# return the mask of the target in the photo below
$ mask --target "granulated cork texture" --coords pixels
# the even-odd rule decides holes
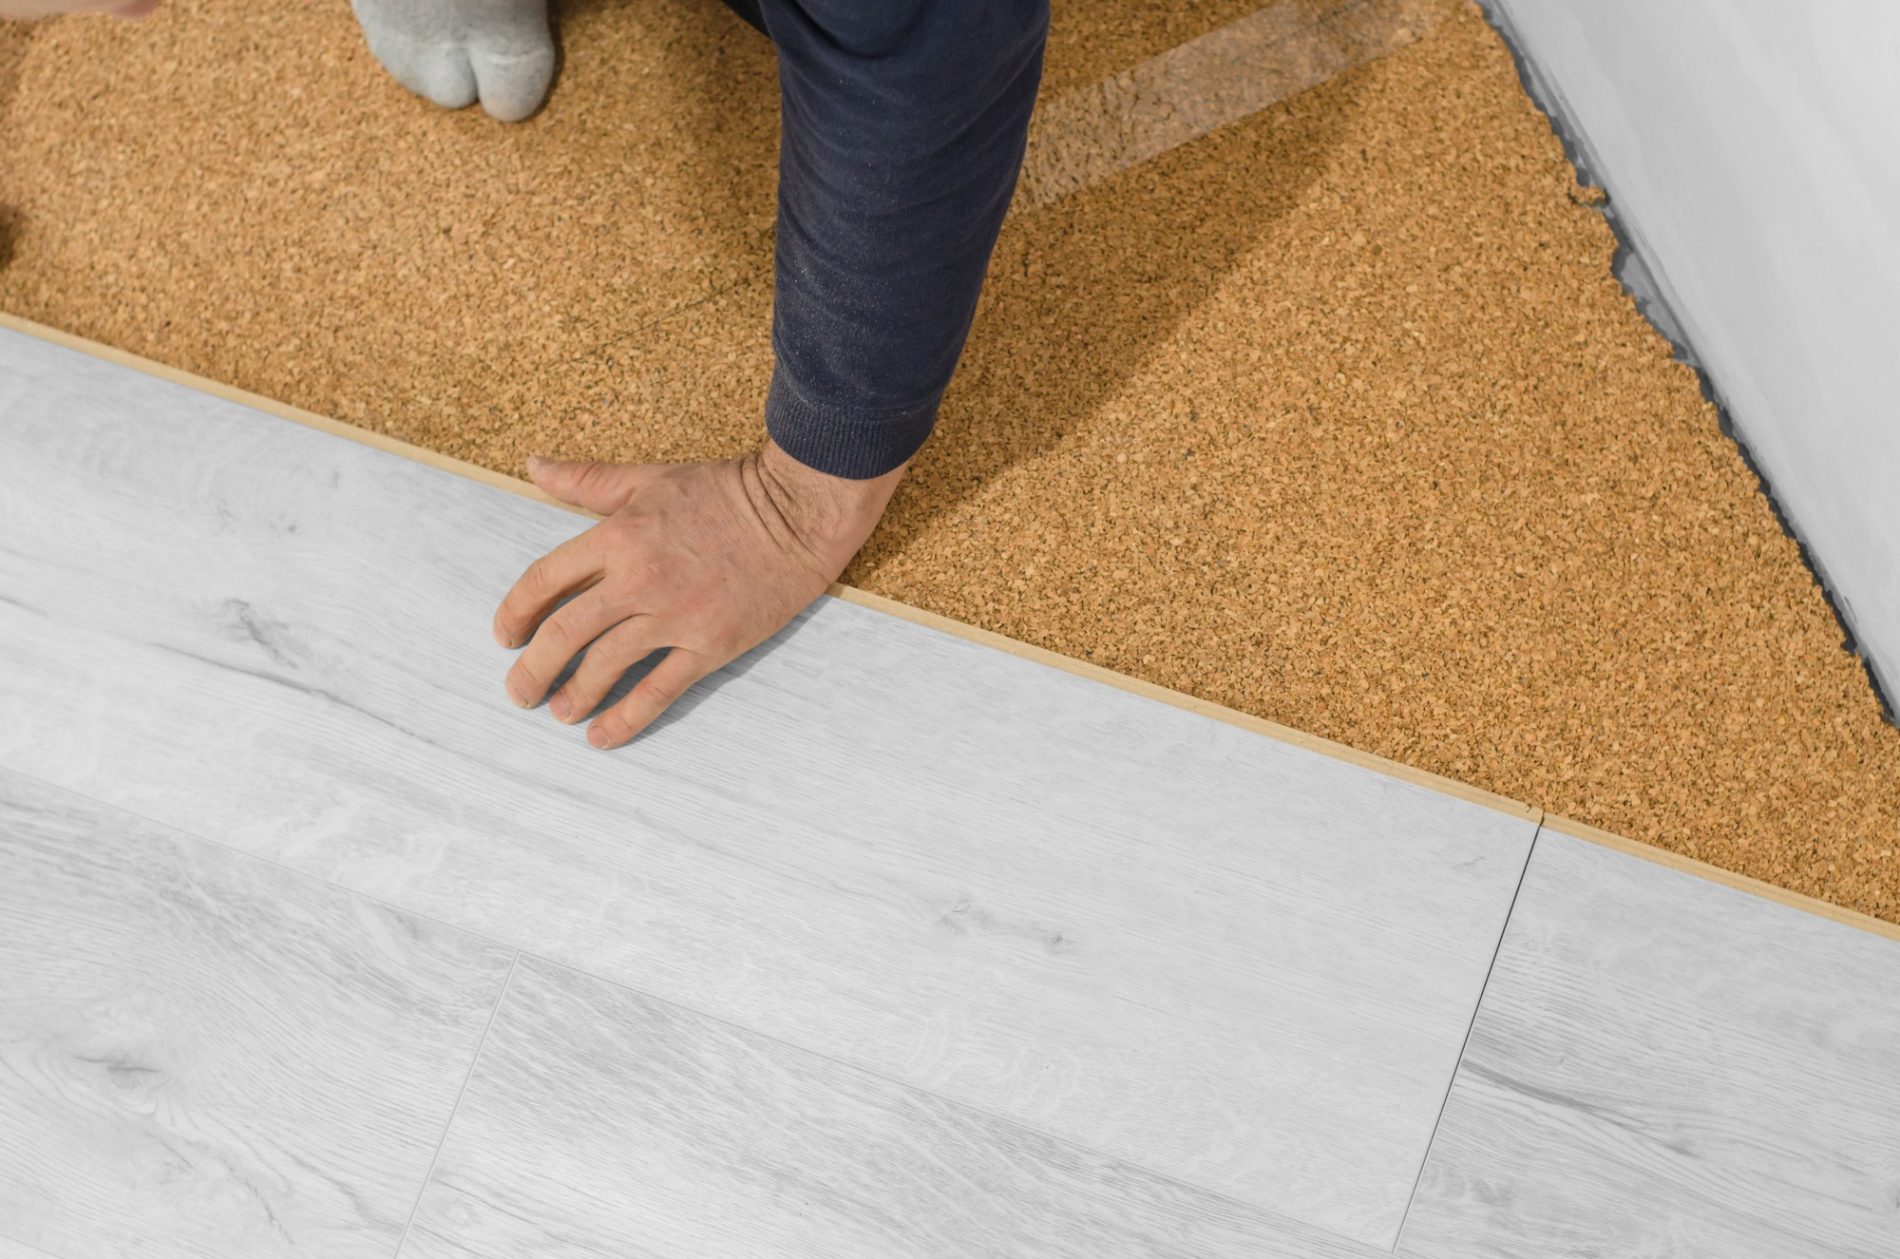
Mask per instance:
[[[1427,33],[1377,60],[1010,220],[941,426],[847,581],[946,615],[1477,785],[1841,905],[1900,922],[1900,746],[1821,594],[1696,385],[1609,274],[1614,241],[1476,10],[1443,0]],[[709,0],[570,5],[562,14],[564,66],[549,108],[518,128],[432,109],[384,78],[342,4],[274,6],[179,2],[143,28],[82,19],[0,34],[0,308],[515,474],[530,451],[636,460],[726,456],[755,441],[767,376],[776,107],[770,47]],[[1058,3],[1047,82],[1049,100],[1130,69],[1259,7]],[[1317,21],[1346,6],[1302,1]]]

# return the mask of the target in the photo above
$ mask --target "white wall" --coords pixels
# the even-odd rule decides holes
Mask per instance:
[[[1890,698],[1900,704],[1900,0],[1490,0],[1527,59],[1579,133],[1587,163],[1599,178],[1792,525],[1809,549]]]

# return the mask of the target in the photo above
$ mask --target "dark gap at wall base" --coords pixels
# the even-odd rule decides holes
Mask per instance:
[[[1860,645],[1827,574],[1782,506],[1752,449],[1737,429],[1723,395],[1696,352],[1656,281],[1654,264],[1636,244],[1638,237],[1620,215],[1604,181],[1600,178],[1583,133],[1552,84],[1542,77],[1527,55],[1508,14],[1501,10],[1500,0],[1474,0],[1509,52],[1525,93],[1545,117],[1575,172],[1580,187],[1597,189],[1602,197],[1590,206],[1605,218],[1617,242],[1611,270],[1640,313],[1671,346],[1673,357],[1693,370],[1702,396],[1715,408],[1721,433],[1735,446],[1783,533],[1795,543],[1801,560],[1814,578],[1842,634],[1842,649],[1857,658],[1888,724],[1900,727],[1900,707]]]

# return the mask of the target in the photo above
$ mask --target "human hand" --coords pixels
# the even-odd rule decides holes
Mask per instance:
[[[503,599],[494,621],[494,636],[506,647],[526,646],[506,677],[507,693],[521,707],[535,706],[576,653],[587,652],[572,676],[548,702],[555,719],[572,724],[589,716],[624,672],[649,654],[666,647],[668,653],[625,697],[593,718],[587,740],[598,749],[618,746],[640,732],[692,685],[777,632],[833,582],[874,529],[903,473],[902,467],[873,480],[855,481],[829,476],[798,463],[769,440],[760,450],[736,460],[676,465],[530,460],[529,476],[545,493],[606,518],[532,564]]]

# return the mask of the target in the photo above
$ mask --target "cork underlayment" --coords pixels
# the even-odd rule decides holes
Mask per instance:
[[[1610,277],[1613,243],[1493,33],[1463,0],[1425,0],[1431,31],[1386,56],[1075,192],[1019,209],[1003,232],[977,327],[937,431],[849,583],[1513,797],[1842,905],[1900,922],[1900,745],[1818,589],[1696,385]],[[435,110],[388,82],[364,50],[346,6],[186,0],[140,28],[86,18],[0,32],[0,309],[512,473],[530,451],[632,460],[729,456],[756,439],[766,377],[776,105],[770,47],[709,0],[570,3],[561,13],[564,65],[550,107],[518,128]],[[1144,0],[1058,1],[1044,101],[1131,69],[1261,7]]]

